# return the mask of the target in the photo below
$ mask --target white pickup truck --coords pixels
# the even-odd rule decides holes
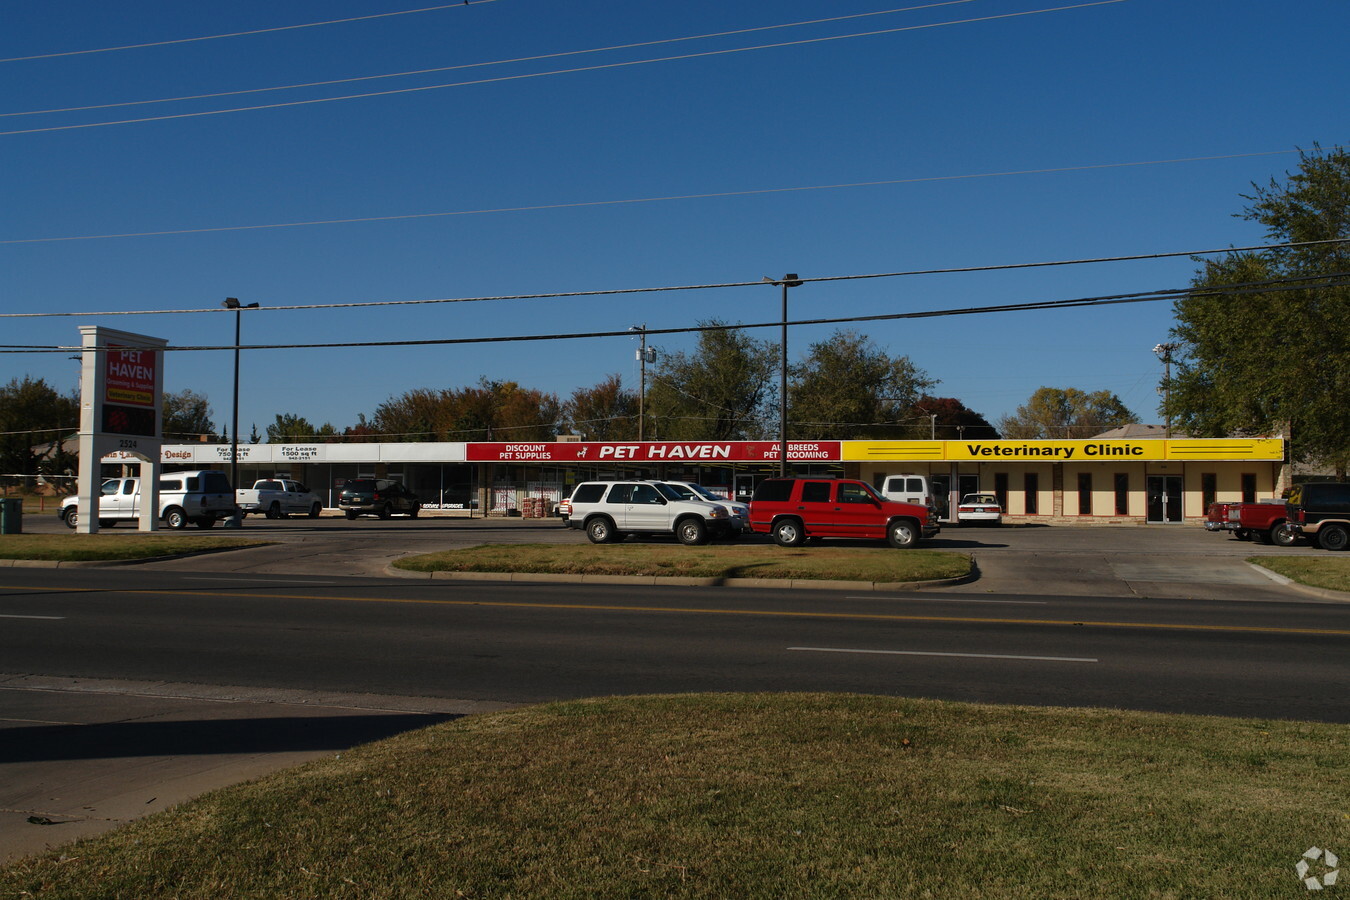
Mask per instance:
[[[160,517],[169,528],[181,529],[191,522],[202,528],[211,528],[217,521],[233,517],[235,507],[234,493],[225,474],[214,469],[165,473],[159,478]],[[107,479],[102,483],[98,506],[99,526],[111,527],[122,521],[139,519],[141,502],[140,479],[135,477]],[[63,500],[58,516],[72,529],[78,525],[78,496],[68,496]]]
[[[291,514],[302,514],[314,518],[319,516],[323,508],[322,499],[302,483],[287,479],[274,478],[255,481],[251,489],[241,489],[236,492],[236,500],[242,515],[261,513],[270,519],[284,518]]]

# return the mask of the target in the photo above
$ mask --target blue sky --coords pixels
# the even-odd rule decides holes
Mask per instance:
[[[900,4],[893,0],[689,0],[683,2],[484,0],[392,16],[433,4],[383,0],[228,4],[49,0],[7,8],[0,56],[0,313],[79,313],[70,317],[0,319],[1,344],[77,345],[79,325],[101,324],[195,347],[231,344],[234,315],[218,310],[226,296],[263,307],[242,319],[244,345],[503,336],[689,327],[701,320],[776,321],[781,296],[775,287],[339,309],[280,310],[276,307],[591,291],[746,282],[790,272],[809,278],[1191,251],[1263,243],[1261,227],[1235,217],[1250,186],[1297,168],[1297,149],[1345,142],[1350,5],[1342,0],[1124,0],[1092,4],[1022,0]],[[907,355],[950,395],[995,421],[1044,385],[1114,391],[1146,421],[1155,421],[1161,365],[1152,350],[1172,325],[1170,302],[1070,310],[902,320],[856,326],[893,355]],[[616,372],[636,388],[635,339],[622,337],[514,344],[244,351],[240,387],[241,432],[288,412],[342,429],[401,392],[507,379],[565,397]],[[1185,287],[1196,265],[1184,258],[809,284],[791,291],[791,317],[864,316]],[[222,350],[169,354],[165,389],[205,393],[221,426],[230,420],[232,353]],[[76,386],[77,363],[60,354],[0,354],[0,383],[31,374],[65,391]],[[835,326],[800,326],[788,338],[794,359]],[[651,338],[660,351],[690,349],[689,335]],[[107,311],[212,310],[206,313],[121,316]],[[278,86],[359,78],[342,84],[264,91]]]

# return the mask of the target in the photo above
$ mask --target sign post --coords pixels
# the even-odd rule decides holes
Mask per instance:
[[[120,450],[140,460],[139,531],[156,531],[158,526],[159,498],[158,488],[162,437],[163,350],[167,340],[95,326],[81,326],[82,350],[77,533],[97,533],[101,481],[100,466],[103,456]]]

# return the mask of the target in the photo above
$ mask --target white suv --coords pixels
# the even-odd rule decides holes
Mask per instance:
[[[584,482],[578,485],[563,506],[567,527],[583,529],[592,543],[607,543],[621,540],[629,533],[673,534],[682,543],[688,545],[704,544],[710,537],[720,537],[730,533],[733,526],[732,517],[725,505],[699,500],[683,499],[678,491],[662,481],[620,481],[616,482]]]

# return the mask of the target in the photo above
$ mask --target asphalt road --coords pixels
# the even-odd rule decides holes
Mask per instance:
[[[906,593],[470,582],[391,578],[383,573],[388,561],[405,553],[490,541],[585,541],[580,534],[547,522],[475,520],[247,520],[245,530],[279,541],[274,547],[131,566],[95,568],[0,568],[0,786],[0,856],[99,830],[195,793],[442,717],[560,698],[683,691],[848,691],[1002,703],[1085,705],[1240,716],[1350,721],[1350,605],[1301,593],[1268,578],[1243,560],[1252,553],[1322,554],[1312,549],[1259,548],[1192,528],[1021,528],[948,530],[931,546],[973,553],[981,576],[966,584]],[[67,823],[53,828],[29,825],[27,816]]]

